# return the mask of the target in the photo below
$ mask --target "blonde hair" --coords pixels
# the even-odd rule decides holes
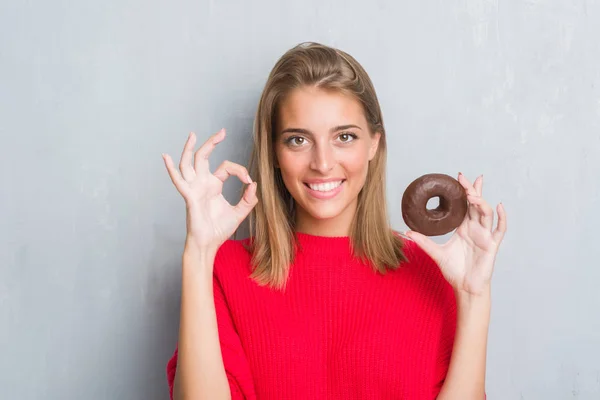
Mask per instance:
[[[366,182],[359,194],[357,210],[349,233],[351,252],[364,262],[369,262],[377,272],[384,273],[389,269],[396,269],[405,258],[402,239],[390,226],[387,211],[385,193],[386,139],[381,110],[372,82],[364,69],[353,57],[342,51],[318,43],[306,42],[289,49],[276,63],[269,76],[260,99],[254,121],[253,146],[249,164],[250,175],[257,183],[258,203],[249,216],[250,239],[247,249],[251,252],[253,269],[252,277],[257,283],[281,289],[285,287],[290,267],[294,260],[298,244],[295,234],[295,204],[282,179],[280,170],[276,168],[274,143],[276,119],[279,104],[290,91],[301,87],[312,87],[351,95],[362,103],[371,134],[381,133],[377,153],[369,164]]]

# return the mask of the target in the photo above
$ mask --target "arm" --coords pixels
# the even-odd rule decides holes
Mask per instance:
[[[485,378],[487,342],[490,314],[491,297],[489,287],[485,292],[479,295],[473,295],[460,291],[455,291],[457,308],[457,328],[450,363],[444,384],[437,400],[469,399],[482,400],[486,398],[485,391]]]
[[[431,257],[437,264],[444,277],[454,290],[456,305],[456,329],[452,329],[455,335],[447,373],[437,400],[482,400],[486,398],[484,388],[486,364],[486,352],[490,313],[490,284],[498,250],[506,232],[507,222],[505,210],[501,202],[496,208],[498,215],[497,227],[493,227],[494,211],[482,197],[483,175],[479,176],[472,185],[460,172],[458,179],[467,193],[468,209],[463,221],[448,241],[441,246],[426,236],[417,232],[407,232],[407,236],[417,242]]]
[[[187,242],[183,255],[181,309],[177,364],[173,388],[173,396],[174,400],[199,399],[230,399],[231,395],[221,353],[213,293],[212,265],[215,259],[216,249],[200,249]]]
[[[234,291],[236,286],[231,280],[232,275],[224,276],[223,271],[231,272],[236,266],[237,255],[230,243],[225,243],[218,252],[207,251],[208,258],[214,259],[214,274],[209,277],[207,273],[194,278],[205,262],[209,262],[202,256],[184,252],[184,271],[189,265],[191,273],[184,273],[183,284],[181,314],[180,341],[167,365],[167,378],[171,400],[208,398],[204,396],[192,396],[187,392],[189,384],[193,390],[201,390],[210,393],[210,399],[230,398],[234,400],[252,400],[257,398],[253,378],[249,363],[234,321],[234,315],[228,304],[226,287]],[[189,361],[195,362],[194,370],[178,371],[180,367],[185,368],[184,361],[179,361],[179,354],[184,352],[186,339],[187,346],[197,352]],[[218,379],[223,379],[223,370],[228,387],[223,387],[223,381],[217,386]],[[220,397],[221,389],[225,392]],[[185,380],[191,381],[186,385]],[[187,279],[191,284],[186,283]]]
[[[244,166],[225,160],[214,173],[210,172],[208,161],[211,152],[225,137],[225,130],[221,129],[208,140],[195,152],[196,135],[190,132],[184,148],[178,170],[169,154],[163,154],[163,159],[171,180],[185,201],[187,234],[182,265],[182,290],[178,347],[166,366],[170,397],[178,400],[197,399],[229,399],[233,396],[230,382],[237,377],[227,371],[225,366],[231,367],[231,360],[225,362],[221,351],[222,335],[220,324],[228,309],[217,304],[213,276],[215,260],[221,245],[231,236],[257,203],[256,188]],[[234,207],[222,195],[223,183],[231,176],[237,176],[243,183],[248,183],[242,199]],[[235,353],[242,354],[240,364],[244,367],[243,348]],[[231,331],[226,333],[235,340],[235,330],[231,326]],[[236,399],[241,394],[235,392]]]

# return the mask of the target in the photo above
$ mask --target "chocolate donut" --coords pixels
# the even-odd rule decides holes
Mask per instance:
[[[428,236],[434,236],[443,235],[457,228],[463,221],[468,208],[466,191],[456,179],[448,175],[435,173],[421,176],[412,182],[405,190],[402,200],[402,215],[405,222],[410,229]],[[439,197],[439,207],[430,210],[426,208],[430,198]]]

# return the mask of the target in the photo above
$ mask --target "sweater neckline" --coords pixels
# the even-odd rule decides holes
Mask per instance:
[[[295,232],[299,244],[303,253],[317,253],[321,254],[328,253],[334,253],[339,254],[348,253],[350,249],[350,236],[327,236],[317,235],[301,232]]]
[[[311,234],[303,232],[297,231],[295,233],[299,239],[304,241],[327,242],[346,242],[349,240],[349,236],[328,236]]]

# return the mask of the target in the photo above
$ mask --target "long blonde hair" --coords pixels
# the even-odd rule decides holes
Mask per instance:
[[[366,182],[359,194],[357,210],[349,233],[351,252],[364,262],[369,262],[377,272],[385,273],[389,269],[396,269],[405,258],[402,239],[390,226],[387,211],[385,193],[386,139],[381,110],[372,82],[364,69],[352,56],[340,50],[317,43],[306,42],[289,49],[277,62],[270,73],[259,102],[253,128],[253,145],[249,165],[249,173],[257,183],[258,203],[249,216],[250,241],[247,249],[251,252],[253,269],[252,277],[258,284],[284,289],[290,267],[294,260],[298,244],[295,234],[295,204],[282,179],[280,170],[276,168],[274,144],[276,119],[278,107],[284,97],[296,88],[309,86],[352,95],[362,103],[371,134],[379,131],[381,135],[377,152],[369,164]]]

